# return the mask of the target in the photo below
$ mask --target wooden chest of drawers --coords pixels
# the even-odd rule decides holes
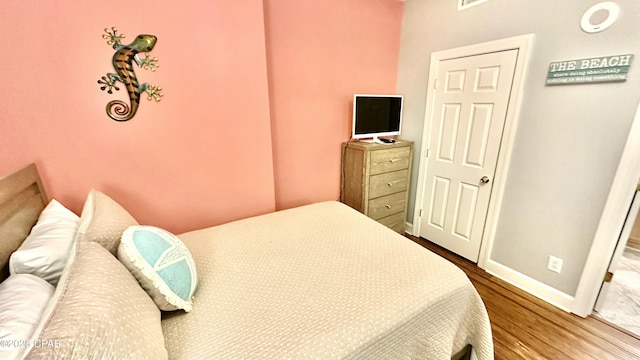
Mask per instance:
[[[341,201],[368,216],[400,233],[404,233],[413,149],[413,142],[403,141],[398,141],[393,144],[383,144],[360,142],[347,142],[342,145],[342,183]]]

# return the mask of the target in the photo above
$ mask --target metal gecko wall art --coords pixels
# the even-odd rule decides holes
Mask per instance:
[[[116,73],[108,73],[98,81],[101,90],[106,90],[108,94],[113,94],[113,90],[120,90],[116,82],[124,84],[129,97],[129,104],[121,100],[111,100],[106,107],[107,116],[116,121],[128,121],[135,115],[138,110],[141,94],[146,91],[148,100],[160,101],[163,95],[162,87],[151,85],[147,83],[139,84],[133,68],[133,61],[140,67],[153,72],[159,67],[157,57],[151,58],[149,53],[154,47],[157,41],[157,37],[153,35],[139,34],[131,44],[123,45],[120,40],[126,36],[117,33],[117,27],[105,28],[106,34],[101,35],[116,51],[112,58],[112,63]],[[140,59],[139,53],[145,53],[145,59]]]

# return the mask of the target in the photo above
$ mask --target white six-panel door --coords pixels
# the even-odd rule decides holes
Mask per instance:
[[[432,117],[430,121],[429,149],[422,207],[424,213],[421,217],[420,236],[448,249],[472,261],[477,262],[492,188],[492,179],[495,172],[505,119],[507,114],[518,50],[509,50],[499,52],[439,61]]]

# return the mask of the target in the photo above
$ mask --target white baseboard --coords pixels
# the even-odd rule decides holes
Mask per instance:
[[[414,235],[413,232],[413,224],[408,222],[406,222],[405,225],[405,232],[409,234],[410,235]]]
[[[485,271],[551,304],[569,313],[574,303],[574,297],[569,295],[539,281],[527,276],[493,260],[489,259],[486,266]]]

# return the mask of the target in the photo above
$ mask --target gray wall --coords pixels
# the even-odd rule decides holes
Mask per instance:
[[[598,34],[587,34],[579,28],[580,17],[588,8],[600,1],[557,1],[493,0],[463,11],[457,11],[456,0],[406,0],[403,17],[398,77],[398,93],[405,95],[405,102],[402,138],[416,142],[416,150],[421,148],[430,53],[487,41],[532,33],[536,35],[529,70],[526,76],[523,101],[501,209],[499,216],[491,259],[570,295],[574,296],[587,257],[640,96],[640,0],[616,0],[621,9],[620,19],[610,28]],[[635,55],[627,82],[621,83],[545,86],[547,70],[550,62],[629,53]],[[416,155],[412,176],[408,221],[412,224],[420,157]],[[564,259],[561,275],[546,270],[549,254]]]

